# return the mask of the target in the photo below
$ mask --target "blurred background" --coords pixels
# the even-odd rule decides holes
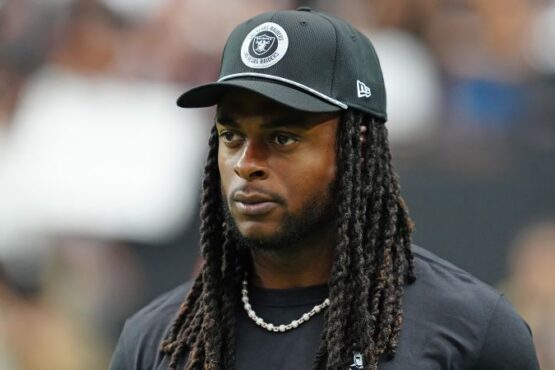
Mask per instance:
[[[321,1],[236,0],[224,1],[178,0],[0,0],[0,368],[6,370],[106,369],[124,319],[155,296],[191,277],[198,265],[198,198],[208,130],[214,114],[212,109],[186,110],[176,108],[176,96],[189,87],[216,79],[225,38],[236,24],[260,12],[306,6],[341,16],[369,35],[381,59],[388,94],[389,126],[396,168],[401,178],[402,190],[416,224],[414,241],[502,290],[531,325],[543,370],[555,370],[555,126],[555,0],[383,0]]]

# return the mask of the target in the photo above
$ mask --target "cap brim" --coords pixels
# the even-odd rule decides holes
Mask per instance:
[[[196,87],[182,94],[177,101],[178,106],[186,108],[191,108],[206,107],[216,105],[222,97],[228,92],[234,89],[243,89],[257,93],[277,102],[298,110],[310,112],[333,112],[342,110],[342,108],[334,104],[330,103],[307,92],[288,85],[282,84],[278,82],[258,79],[235,79],[225,81],[207,84]]]

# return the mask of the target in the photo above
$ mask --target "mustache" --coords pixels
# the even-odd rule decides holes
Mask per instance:
[[[280,194],[267,190],[263,188],[254,186],[246,184],[232,190],[229,194],[228,199],[228,203],[234,201],[236,194],[240,192],[245,194],[249,194],[254,193],[259,194],[267,198],[273,202],[284,205],[286,204],[286,200]]]

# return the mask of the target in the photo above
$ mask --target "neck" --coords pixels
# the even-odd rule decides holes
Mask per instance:
[[[285,289],[318,285],[327,283],[329,279],[333,261],[333,246],[331,233],[323,233],[315,237],[310,237],[293,246],[289,246],[283,249],[266,250],[256,249],[251,250],[254,273],[250,282],[257,286],[270,289]]]

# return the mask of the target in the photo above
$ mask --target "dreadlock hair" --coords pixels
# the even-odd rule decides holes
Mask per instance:
[[[336,144],[337,156],[337,180],[336,191],[337,213],[334,258],[329,284],[330,304],[325,314],[323,334],[312,368],[329,370],[348,367],[354,351],[362,352],[366,369],[377,369],[378,361],[383,354],[393,358],[398,343],[403,317],[401,304],[405,285],[415,281],[413,256],[411,250],[411,237],[413,226],[402,198],[397,175],[393,171],[386,126],[369,115],[355,110],[348,110],[343,116],[338,129]],[[217,163],[218,141],[217,131],[213,126],[209,141],[209,151],[204,171],[201,211],[201,251],[205,264],[181,306],[167,337],[161,344],[160,350],[170,357],[169,370],[175,370],[182,360],[186,370],[234,369],[235,359],[235,309],[240,301],[241,282],[248,267],[248,253],[231,242],[229,225],[225,224],[220,185],[220,177]]]

